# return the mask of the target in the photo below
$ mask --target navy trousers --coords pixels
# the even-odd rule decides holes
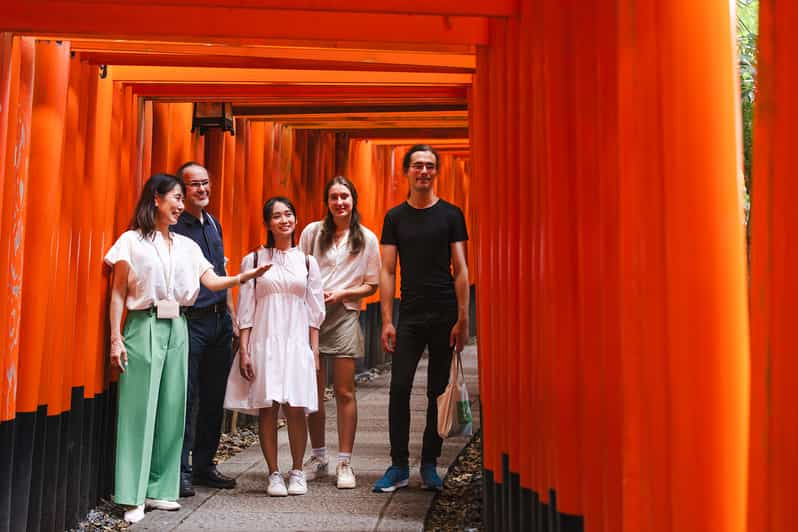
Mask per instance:
[[[213,460],[219,443],[223,413],[223,405],[228,375],[233,360],[232,345],[232,320],[228,313],[210,312],[188,317],[189,350],[185,432],[181,461],[181,473],[187,475],[193,473],[203,473],[213,466]],[[192,457],[189,465],[189,451]]]

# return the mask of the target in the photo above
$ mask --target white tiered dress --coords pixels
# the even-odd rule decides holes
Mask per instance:
[[[272,267],[255,282],[249,281],[240,287],[238,310],[238,324],[241,329],[251,328],[248,346],[253,363],[255,376],[252,382],[245,380],[240,374],[237,353],[228,378],[224,408],[256,416],[260,408],[271,407],[274,402],[295,407],[304,407],[307,414],[318,410],[315,361],[309,342],[309,327],[319,328],[324,319],[325,311],[321,275],[316,260],[309,255],[306,268],[305,255],[296,247],[286,251],[259,248],[258,265],[273,263]],[[242,262],[241,272],[254,267],[253,253],[249,253]]]

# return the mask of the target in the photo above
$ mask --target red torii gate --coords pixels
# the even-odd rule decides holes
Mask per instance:
[[[438,102],[454,103],[457,90],[467,90],[471,159],[470,192],[477,285],[485,465],[489,485],[486,516],[492,529],[549,529],[552,515],[567,530],[791,530],[789,486],[796,469],[789,321],[790,284],[788,143],[794,118],[786,81],[798,70],[787,53],[794,38],[786,30],[798,9],[779,4],[762,5],[762,84],[758,102],[750,312],[741,197],[733,16],[728,0],[648,2],[575,1],[347,1],[30,0],[0,6],[0,97],[1,257],[0,329],[10,331],[0,350],[4,384],[0,406],[3,446],[28,430],[38,408],[56,417],[80,399],[103,398],[106,388],[103,316],[106,290],[98,258],[124,224],[133,200],[120,192],[136,189],[156,150],[157,116],[167,103],[145,103],[144,96],[162,95],[176,99],[238,96],[259,105],[277,81],[308,83],[300,92],[311,102],[324,79],[351,86],[365,105],[437,93]],[[252,148],[285,134],[253,119],[241,139],[212,137],[176,148],[181,155],[244,151],[243,159],[218,156],[220,167],[239,180],[241,164],[266,166]],[[162,67],[247,68],[232,79],[203,79],[201,72],[186,70],[161,85]],[[126,65],[127,81],[97,78],[94,63]],[[13,509],[15,481],[0,477],[0,509]],[[32,451],[15,456],[32,464],[25,480],[55,474],[34,463]],[[257,223],[248,221],[232,247],[257,239]],[[426,86],[391,95],[397,84],[411,83],[415,72]],[[230,179],[226,191],[247,190],[265,186]],[[371,74],[393,89],[361,86]],[[309,48],[319,50],[292,64],[292,52]],[[10,511],[0,530],[23,526]],[[11,34],[65,40],[58,45]],[[70,65],[71,48],[86,61]],[[275,173],[290,153],[275,158]],[[755,342],[749,348],[749,317]]]

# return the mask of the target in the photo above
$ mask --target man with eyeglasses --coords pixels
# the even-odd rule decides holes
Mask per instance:
[[[194,496],[193,484],[226,489],[235,487],[236,480],[219,473],[213,461],[219,443],[227,378],[233,357],[232,346],[234,315],[231,293],[227,290],[214,292],[202,287],[194,306],[186,309],[189,337],[189,356],[186,416],[181,465],[180,497]],[[176,175],[184,180],[186,191],[184,210],[171,230],[190,238],[198,244],[207,260],[212,263],[217,275],[226,275],[221,224],[205,210],[209,202],[210,184],[208,171],[198,163],[191,161],[181,165]]]
[[[420,467],[422,484],[426,489],[441,490],[442,482],[436,470],[437,460],[441,453],[442,441],[437,432],[437,398],[448,384],[452,350],[461,353],[468,337],[469,278],[466,257],[467,228],[460,208],[437,197],[434,187],[439,161],[438,155],[429,145],[414,145],[403,158],[403,170],[407,177],[410,190],[406,201],[388,211],[385,217],[381,241],[382,265],[379,285],[382,317],[382,342],[385,350],[393,354],[389,403],[389,426],[392,464],[381,479],[372,486],[374,492],[391,492],[408,485],[409,463],[410,394],[416,369],[425,347],[428,351],[427,408]],[[401,301],[397,328],[393,324],[393,307],[397,254],[401,264]]]

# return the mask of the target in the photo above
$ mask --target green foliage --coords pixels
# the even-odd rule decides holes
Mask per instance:
[[[756,64],[759,0],[736,0],[737,8],[737,38],[739,58],[739,68],[742,114],[744,161],[745,187],[748,193],[751,189],[752,141],[753,119],[753,107],[755,96]]]

